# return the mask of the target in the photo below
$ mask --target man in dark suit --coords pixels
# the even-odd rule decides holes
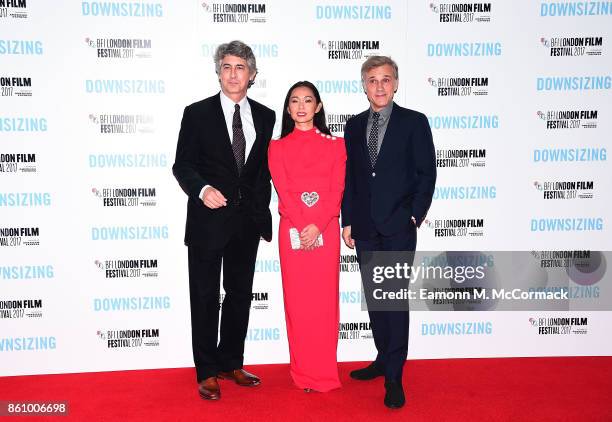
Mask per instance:
[[[221,88],[220,93],[186,107],[182,120],[173,172],[181,187],[188,197],[185,243],[188,247],[189,277],[193,352],[199,391],[201,398],[215,400],[220,398],[220,390],[217,378],[230,379],[242,386],[257,386],[260,382],[259,378],[243,369],[244,344],[247,331],[255,264],[260,237],[268,241],[272,238],[271,215],[269,209],[271,194],[270,176],[267,163],[267,152],[275,121],[275,112],[245,96],[256,75],[256,60],[250,47],[238,40],[218,46],[214,59]],[[222,306],[220,337],[218,341],[220,277],[222,266],[225,295]]]
[[[431,203],[436,179],[435,152],[428,120],[422,113],[400,107],[392,101],[398,86],[398,67],[391,58],[383,56],[372,56],[365,61],[361,69],[363,87],[371,107],[347,121],[344,134],[347,151],[346,181],[342,207],[343,240],[349,248],[356,248],[358,256],[364,251],[415,251],[417,236],[416,231],[424,219]],[[384,402],[388,407],[397,408],[404,406],[405,400],[402,384],[402,373],[408,347],[409,311],[374,311],[370,309],[369,313],[374,340],[378,353],[375,361],[367,367],[351,372],[351,377],[358,380],[368,380],[384,375],[386,392]]]

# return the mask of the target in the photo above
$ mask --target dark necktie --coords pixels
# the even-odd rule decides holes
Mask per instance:
[[[378,153],[378,139],[379,131],[378,122],[380,114],[379,112],[372,112],[372,118],[373,120],[371,130],[368,139],[368,149],[372,167],[373,169],[375,165]]]
[[[233,124],[232,122],[233,133],[232,148],[236,163],[239,175],[245,163],[246,141],[243,129],[240,113],[240,106],[237,104],[235,104],[235,111],[233,117]]]

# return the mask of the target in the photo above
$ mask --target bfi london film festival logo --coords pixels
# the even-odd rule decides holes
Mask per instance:
[[[267,17],[266,3],[238,3],[228,2],[218,3],[202,2],[201,6],[205,13],[210,16],[212,23],[248,24],[251,23],[259,24],[266,23]]]
[[[431,219],[429,218],[424,220],[422,227],[433,231],[434,237],[483,237],[485,234],[485,218],[472,218],[450,219]]]
[[[0,97],[33,97],[32,81],[32,77],[20,76],[4,76],[0,78]]]
[[[158,259],[148,258],[126,258],[122,259],[115,259],[95,260],[94,263],[97,268],[103,272],[106,279],[124,278],[136,278],[140,279],[153,278],[157,278],[159,275],[159,268]]]
[[[435,3],[433,2],[428,5],[430,9],[433,13],[438,15],[438,21],[442,23],[486,23],[491,21],[492,13],[491,11],[492,7],[491,3],[468,3],[464,2],[458,3]]]
[[[0,19],[28,19],[27,0],[0,0]]]
[[[107,330],[97,330],[96,334],[99,339],[104,342],[107,349],[125,348],[130,348],[135,349],[153,347],[160,347],[160,328],[149,328],[147,329],[129,329]]]
[[[596,129],[598,124],[599,111],[595,109],[567,109],[563,110],[557,110],[537,111],[537,115],[542,121],[546,122],[546,130],[577,129]]]
[[[531,327],[536,328],[538,335],[583,335],[588,334],[588,317],[530,317],[529,320]]]
[[[554,57],[572,57],[595,56],[601,56],[603,53],[603,45],[604,41],[602,36],[591,36],[587,37],[541,37],[540,40],[541,45],[545,48],[549,56]]]
[[[108,38],[85,37],[85,41],[86,45],[96,52],[96,57],[100,59],[149,59],[153,57],[152,50],[152,43],[151,39],[139,38],[122,38],[118,37]]]
[[[484,76],[454,76],[452,77],[429,77],[428,80],[429,85],[434,88],[437,96],[440,97],[480,97],[489,95],[489,78]]]
[[[100,199],[103,207],[153,207],[157,206],[157,192],[155,187],[106,187],[99,189],[95,187],[91,189],[91,191],[95,197]]]
[[[36,161],[36,153],[0,153],[0,176],[4,174],[6,175],[19,173],[24,174],[37,172]]]
[[[328,127],[333,134],[341,137],[344,133],[346,122],[356,114],[336,113],[330,113],[326,115]]]
[[[553,287],[549,288],[545,287],[542,289],[561,289],[566,291],[569,299],[576,302],[599,300],[601,291],[600,284],[607,272],[607,261],[606,254],[599,251],[587,250],[548,250],[544,251],[531,251],[531,255],[537,260],[540,268],[547,269],[561,269],[565,271],[570,282],[566,287]]]
[[[371,327],[371,323],[364,321],[350,321],[346,322],[339,322],[339,335],[338,339],[341,341],[358,341],[373,338]]]
[[[155,133],[154,118],[152,115],[144,114],[137,114],[95,113],[88,116],[89,120],[96,128],[96,132],[105,135],[127,135],[150,134]]]
[[[537,191],[541,192],[543,200],[563,200],[586,199],[593,199],[595,186],[593,180],[577,180],[573,181],[553,180],[547,181],[535,181],[533,184]]]
[[[0,227],[0,247],[36,247],[40,245],[40,227]]]
[[[333,61],[345,61],[349,62],[354,60],[363,61],[371,56],[380,54],[381,44],[380,40],[353,40],[344,39],[340,40],[318,40],[317,45],[320,50],[324,51],[327,59]]]
[[[355,273],[360,271],[360,269],[357,257],[355,254],[341,254],[340,259],[340,272],[347,273]]]
[[[563,269],[567,275],[570,282],[567,287],[553,287],[549,288],[545,287],[542,289],[564,289],[567,293],[567,297],[572,301],[585,303],[587,301],[599,300],[601,291],[600,284],[607,272],[607,261],[606,254],[599,251],[585,250],[550,250],[546,251],[531,251],[531,255],[538,261],[540,268],[547,269]]]
[[[486,160],[487,150],[483,148],[481,149],[440,149],[436,150],[436,168],[484,168],[486,165]]]
[[[268,310],[270,307],[270,295],[269,291],[260,291],[258,292],[252,292],[251,309],[259,311],[264,310]],[[219,309],[221,309],[226,293],[220,293],[219,298]]]
[[[28,299],[8,300],[0,300],[0,319],[6,320],[11,319],[35,319],[43,317],[43,303],[42,299],[36,298],[37,299],[29,298]]]
[[[591,258],[592,251],[586,250],[547,250],[543,251],[531,251],[531,255],[537,260],[541,268],[569,268],[576,265],[579,268],[588,268],[589,261]]]

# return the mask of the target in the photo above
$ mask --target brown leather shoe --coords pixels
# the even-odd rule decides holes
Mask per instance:
[[[213,376],[206,379],[200,382],[198,386],[198,390],[199,394],[202,399],[211,400],[216,400],[220,399],[221,394],[219,385],[217,381],[217,378]]]
[[[250,387],[259,385],[261,383],[260,379],[256,376],[248,372],[243,369],[237,369],[225,372],[224,370],[218,374],[218,378],[223,379],[227,379],[234,380],[238,385],[242,386],[246,386]]]

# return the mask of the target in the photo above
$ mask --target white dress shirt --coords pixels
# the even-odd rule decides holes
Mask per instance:
[[[245,95],[238,103],[240,107],[240,115],[246,142],[245,160],[246,160],[255,141],[256,134],[250,105]],[[235,109],[235,102],[229,98],[221,91],[220,96],[221,104],[223,111],[230,140],[233,140],[233,128],[232,126]]]
[[[245,164],[256,138],[256,132],[254,124],[250,105],[245,95],[238,103],[240,107],[240,115],[244,134],[246,142],[245,159]],[[220,95],[220,101],[225,120],[230,142],[233,140],[233,118],[235,110],[235,102],[228,97],[221,90]],[[202,198],[204,191],[209,185],[205,185],[200,192],[200,198]]]

